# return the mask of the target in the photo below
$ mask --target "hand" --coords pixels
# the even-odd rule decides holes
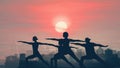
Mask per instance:
[[[103,47],[108,47],[108,45],[107,45]]]
[[[19,42],[25,42],[23,41],[16,41]]]
[[[19,42],[23,42],[21,41],[16,41]]]
[[[80,40],[78,41],[83,42],[84,42],[86,41]]]
[[[52,40],[50,38],[46,38],[46,40]]]

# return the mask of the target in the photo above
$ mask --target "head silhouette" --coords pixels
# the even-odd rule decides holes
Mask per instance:
[[[64,38],[68,38],[69,35],[68,32],[64,32],[63,35]]]
[[[91,39],[87,37],[85,38],[85,42],[89,43]]]
[[[38,40],[37,36],[33,36],[33,41],[37,41]]]

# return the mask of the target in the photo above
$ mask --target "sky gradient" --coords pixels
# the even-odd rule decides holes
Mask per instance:
[[[67,21],[68,26],[69,25],[67,30],[70,34],[70,38],[72,38],[84,40],[85,37],[89,37],[91,38],[93,42],[109,45],[109,47],[118,50],[120,50],[120,45],[119,47],[120,41],[120,4],[120,0],[0,0],[0,58],[3,58],[11,54],[17,53],[24,52],[28,50],[31,50],[31,46],[28,46],[25,44],[18,43],[17,41],[21,40],[32,41],[32,37],[35,35],[38,36],[39,40],[39,41],[44,42],[54,43],[56,42],[46,41],[45,38],[48,37],[52,37],[61,38],[62,36],[62,34],[55,31],[55,20],[58,19]],[[50,52],[54,52],[55,50],[55,48],[43,46],[42,46],[38,49],[40,49],[41,53],[45,53],[49,51]]]

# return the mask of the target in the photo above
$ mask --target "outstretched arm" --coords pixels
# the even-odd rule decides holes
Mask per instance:
[[[53,46],[58,48],[60,46],[56,45],[47,43],[45,45]],[[74,48],[77,49],[79,48],[70,46],[70,48]]]
[[[94,46],[104,47],[108,47],[108,45],[105,46],[101,44],[98,44],[94,43]]]
[[[61,39],[53,38],[46,38],[46,40],[50,40],[59,41]]]
[[[74,39],[69,39],[71,43],[72,42],[84,42],[86,41]]]
[[[84,48],[84,44],[78,43],[71,43],[71,44],[83,46]]]
[[[50,43],[46,43],[38,42],[38,44],[43,45],[48,45]]]
[[[32,45],[32,42],[21,41],[17,41],[20,42]]]
[[[60,46],[56,45],[47,43],[45,45],[53,46],[58,48]]]

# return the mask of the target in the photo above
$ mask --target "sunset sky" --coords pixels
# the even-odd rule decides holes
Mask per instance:
[[[54,43],[56,42],[46,41],[45,38],[49,37],[62,38],[62,33],[57,32],[56,29],[55,24],[61,21],[62,21],[67,24],[67,27],[65,31],[69,32],[70,36],[68,37],[72,38],[84,40],[85,37],[90,37],[92,42],[100,43],[102,44],[109,45],[109,48],[120,50],[120,0],[0,0],[0,58],[4,58],[6,56],[16,53],[26,52],[27,50],[31,50],[31,46],[24,44],[16,42],[22,40],[28,41],[32,41],[32,37],[35,35],[38,36],[39,40],[37,41],[43,42]],[[40,49],[41,53],[45,53],[49,51],[50,52],[54,52],[56,48],[46,46],[42,46],[38,49]]]

